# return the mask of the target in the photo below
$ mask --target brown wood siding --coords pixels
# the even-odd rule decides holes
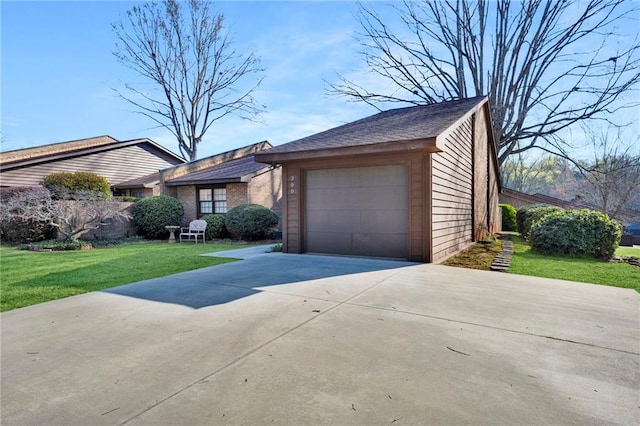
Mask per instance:
[[[432,188],[431,199],[432,227],[432,250],[431,261],[437,262],[458,251],[473,241],[473,163],[472,159],[473,145],[473,131],[471,119],[465,121],[446,138],[445,151],[431,155],[432,171]]]
[[[501,217],[501,212],[499,206],[499,172],[496,163],[491,158],[492,154],[490,150],[488,154],[489,174],[489,186],[488,190],[489,202],[489,232],[492,234],[499,232],[502,228]],[[488,143],[493,143],[492,141]]]
[[[483,238],[489,234],[489,229],[490,221],[488,196],[489,186],[489,149],[484,115],[482,110],[474,114],[473,118],[474,122],[474,225],[474,240],[477,241]]]
[[[302,174],[300,168],[295,166],[283,166],[283,197],[285,207],[283,213],[283,251],[290,253],[301,253],[303,248],[302,243],[302,218],[301,191],[304,186],[301,177]]]
[[[140,177],[156,172],[161,169],[177,164],[176,160],[170,160],[166,154],[155,151],[145,146],[136,145],[57,161],[29,166],[19,169],[3,171],[0,175],[0,185],[9,186],[38,185],[44,176],[57,172],[70,172],[83,171],[95,173],[104,177],[113,185],[128,180]]]

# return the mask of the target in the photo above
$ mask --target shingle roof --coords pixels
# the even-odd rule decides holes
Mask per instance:
[[[33,160],[41,157],[45,157],[53,155],[72,152],[89,148],[94,148],[100,146],[116,144],[119,140],[107,135],[57,143],[3,152],[0,158],[0,163],[8,163],[26,160]]]
[[[159,183],[160,179],[160,172],[155,172],[150,174],[136,178],[125,181],[114,185],[114,188],[118,189],[133,188],[142,188],[140,187],[148,188],[152,188]]]
[[[466,99],[421,106],[415,106],[384,111],[374,115],[291,142],[277,146],[260,154],[270,154],[320,150],[370,145],[399,141],[421,140],[436,137],[445,131],[471,110],[484,101],[486,97],[476,97]]]
[[[177,178],[169,180],[165,182],[168,186],[172,186],[193,184],[216,183],[243,182],[263,170],[266,170],[270,167],[262,163],[257,163],[254,159],[253,155],[227,161],[221,164]]]
[[[120,141],[110,136],[99,136],[96,137],[52,144],[10,151],[2,152],[0,156],[0,165],[3,170],[68,158],[77,157],[93,153],[122,148],[133,145],[147,145],[169,157],[175,163],[183,163],[184,159],[160,145],[149,139],[143,138],[124,141]]]

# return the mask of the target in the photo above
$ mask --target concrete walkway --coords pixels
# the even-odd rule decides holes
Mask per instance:
[[[137,424],[160,425],[224,424],[634,424],[640,423],[640,295],[632,290],[424,264],[321,256],[255,253],[241,261],[155,279],[2,313],[1,418],[5,425],[52,425]]]

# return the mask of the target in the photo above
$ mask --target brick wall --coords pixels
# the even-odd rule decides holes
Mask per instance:
[[[136,229],[132,222],[132,218],[121,217],[106,219],[106,224],[97,229],[92,229],[81,235],[82,239],[92,239],[115,238],[127,237],[136,235]],[[121,210],[126,210],[130,216],[132,213],[132,207],[134,203],[130,202],[121,202]]]
[[[231,183],[226,185],[227,209],[228,210],[239,205],[245,204],[249,203],[247,192],[247,183]]]
[[[188,185],[184,186],[173,187],[176,189],[176,193],[175,197],[182,203],[184,210],[184,215],[182,221],[181,226],[188,226],[189,222],[197,219],[196,191],[195,185]]]
[[[282,211],[282,170],[280,166],[253,178],[249,184],[248,193],[248,203],[257,204],[267,207],[276,213],[280,219],[277,229],[281,229]]]

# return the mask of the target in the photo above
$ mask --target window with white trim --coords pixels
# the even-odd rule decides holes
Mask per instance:
[[[226,187],[215,187],[211,188],[198,188],[198,215],[201,216],[207,214],[223,214],[227,212]]]

